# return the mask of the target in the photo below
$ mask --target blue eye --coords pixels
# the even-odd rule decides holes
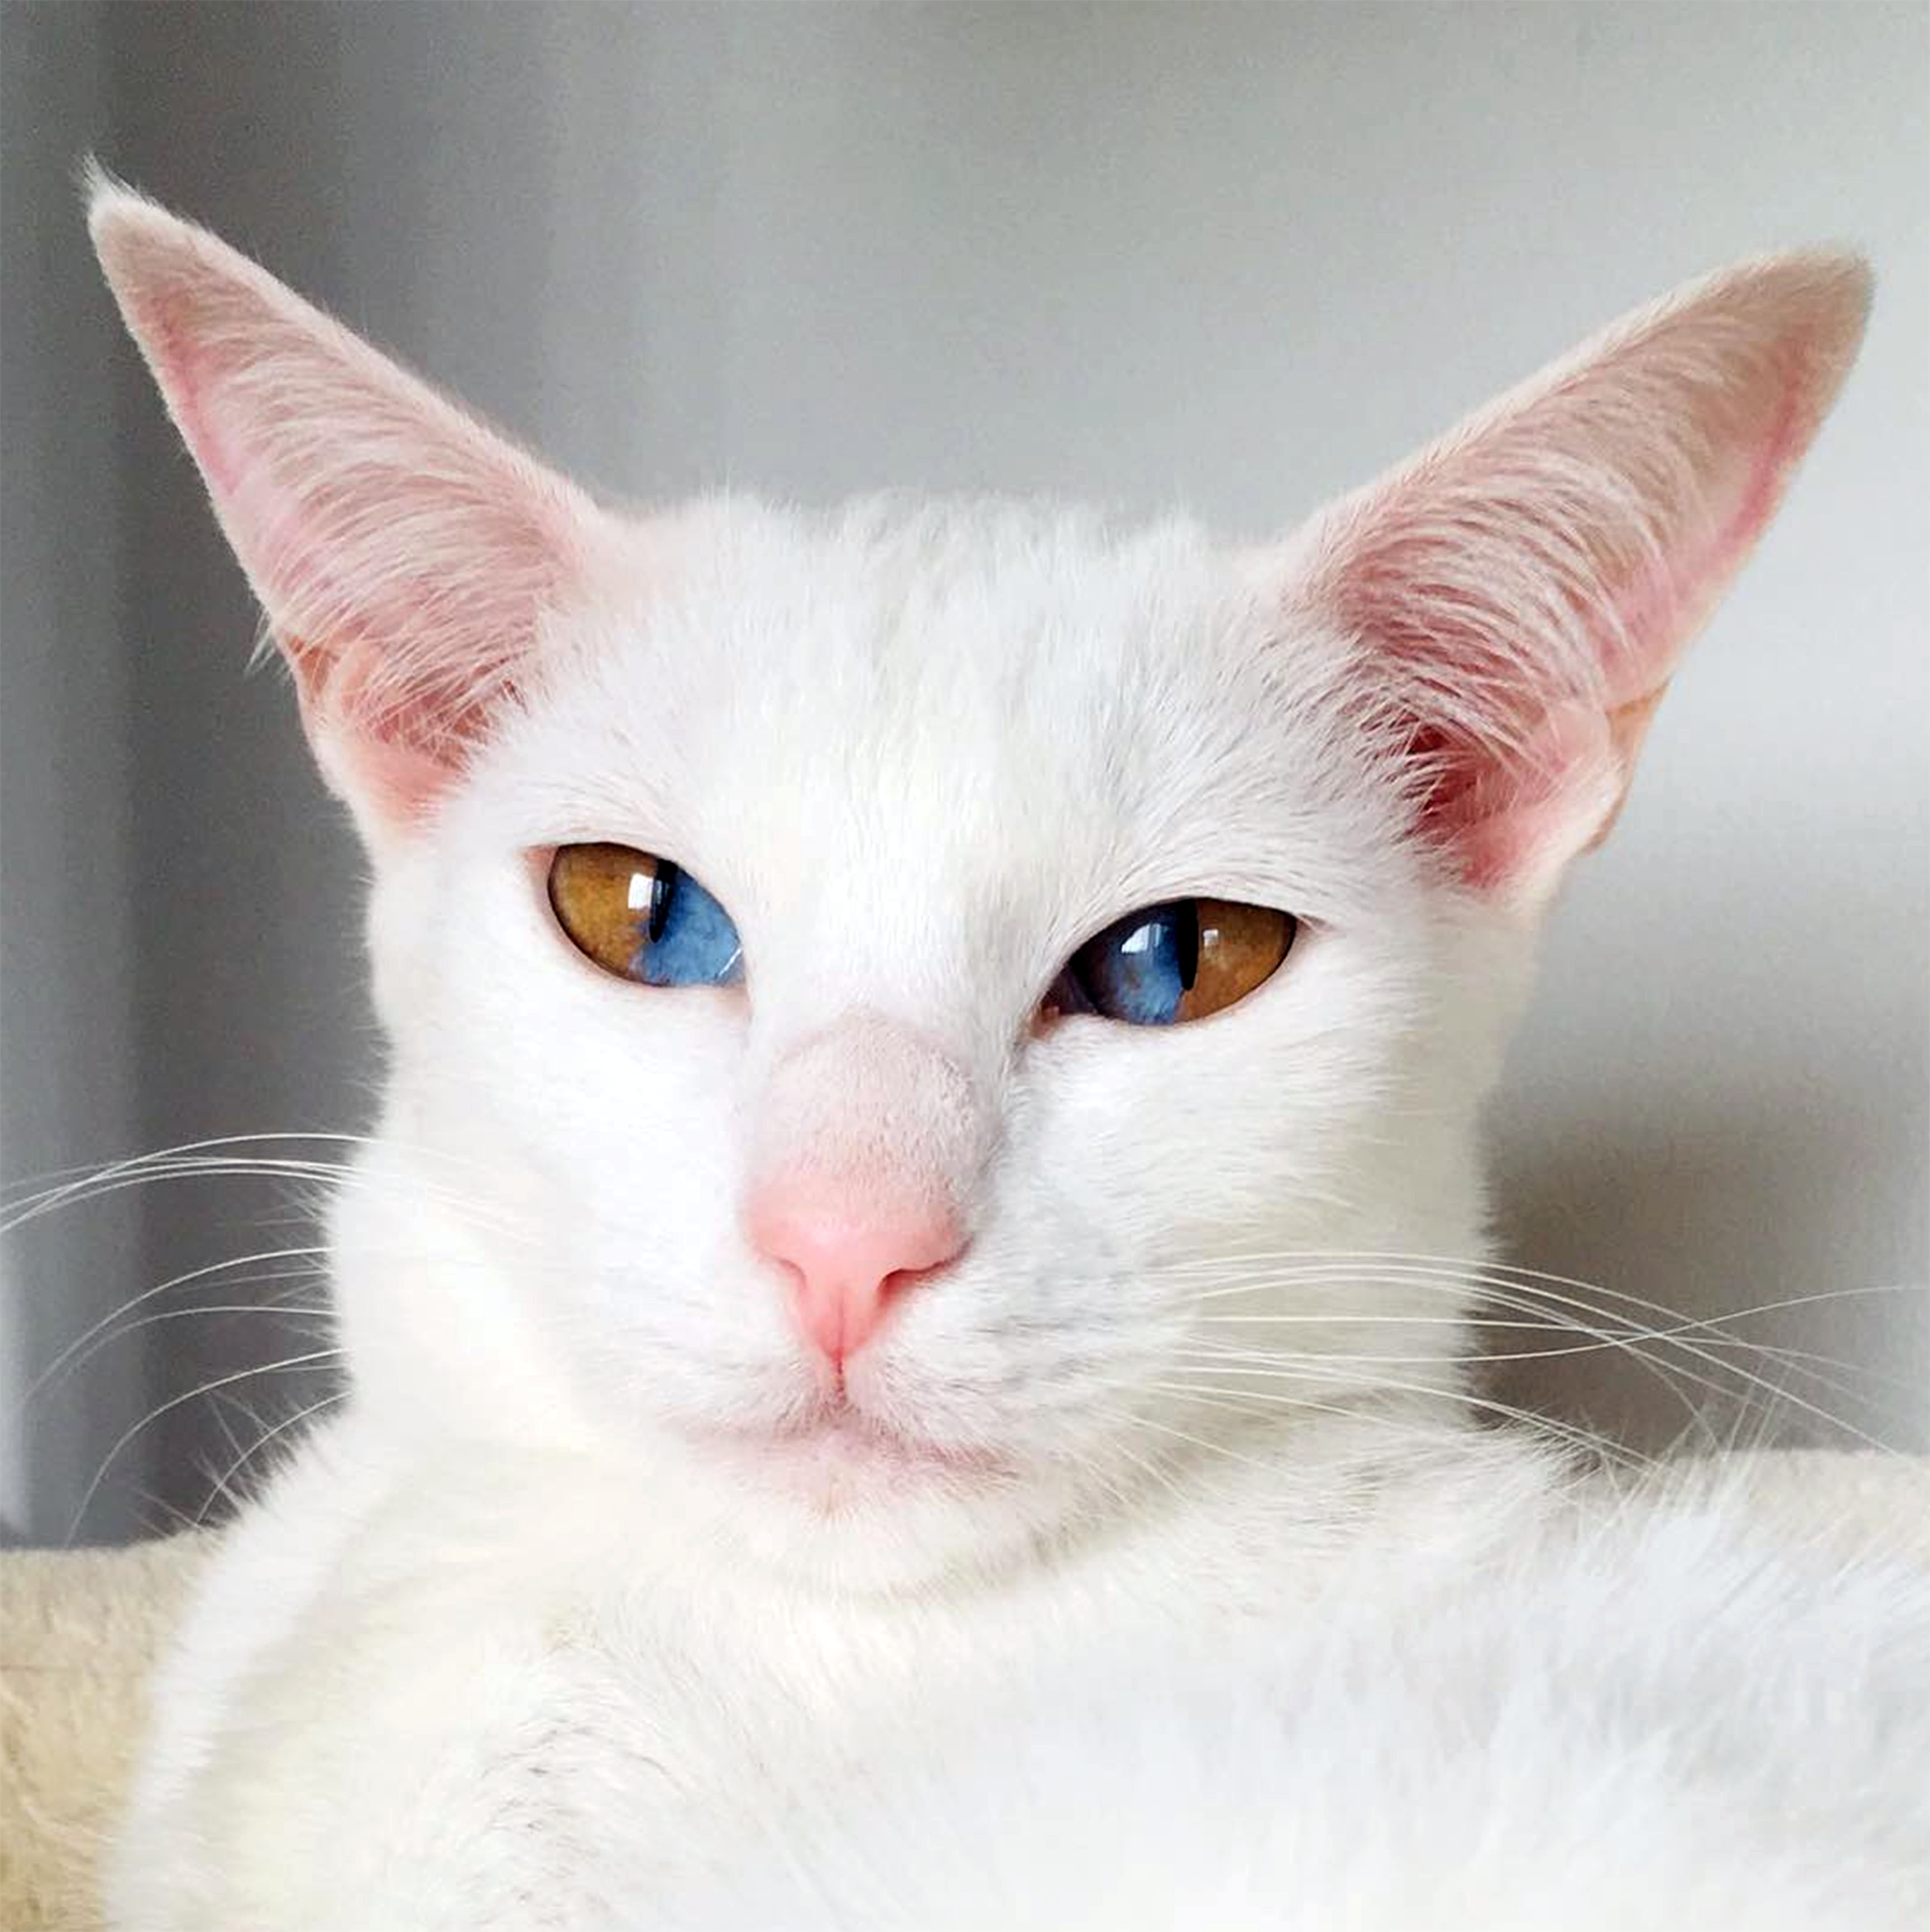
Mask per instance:
[[[1063,969],[1041,1010],[1048,1017],[1084,1012],[1137,1025],[1166,1025],[1200,1018],[1230,1006],[1270,977],[1285,958],[1299,928],[1293,916],[1267,908],[1196,897],[1143,908],[1114,922],[1081,946]]]
[[[613,974],[655,987],[733,984],[742,978],[741,941],[729,914],[708,891],[673,862],[619,844],[586,844],[559,847],[551,862],[547,887],[550,904],[566,935],[586,957]]]

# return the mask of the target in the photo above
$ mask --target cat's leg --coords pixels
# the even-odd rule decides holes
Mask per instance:
[[[442,1467],[382,1459],[355,1426],[336,1427],[306,1449],[227,1535],[157,1681],[154,1725],[130,1814],[112,1854],[109,1924],[118,1932],[632,1932],[667,1874],[719,1856],[740,1833],[756,1756],[720,1688],[742,1679],[743,1662],[690,1626],[687,1601],[643,1586],[661,1557],[644,1528],[589,1497],[574,1465],[518,1491],[531,1458],[499,1466],[472,1454]],[[610,1549],[621,1552],[622,1588],[609,1592]]]
[[[109,1852],[104,1876],[108,1922],[119,1932],[151,1932],[194,1924],[192,1903],[220,1846],[193,1842],[182,1828],[192,1790],[247,1682],[265,1657],[287,1642],[314,1602],[343,1550],[388,1490],[391,1475],[357,1438],[352,1417],[320,1426],[237,1522],[223,1532],[151,1684],[150,1719],[124,1821]]]

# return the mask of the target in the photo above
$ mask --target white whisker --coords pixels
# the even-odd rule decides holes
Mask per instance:
[[[166,1400],[151,1409],[121,1433],[103,1459],[83,1493],[69,1526],[66,1540],[70,1546],[112,1464],[133,1439],[157,1419],[187,1402],[258,1376],[286,1370],[340,1358],[341,1350],[332,1347],[282,1358],[274,1362],[255,1365],[214,1379]]]
[[[186,1272],[134,1295],[100,1318],[70,1343],[35,1376],[21,1399],[21,1409],[26,1409],[76,1353],[132,1311],[158,1297],[203,1280],[258,1264],[298,1259],[312,1260],[325,1257],[328,1250],[317,1245],[263,1251],[210,1264]]]
[[[238,1448],[234,1460],[213,1477],[211,1492],[193,1519],[193,1527],[202,1528],[217,1500],[223,1500],[239,1507],[231,1486],[244,1467],[274,1442],[325,1410],[347,1400],[347,1392],[338,1389],[301,1408],[259,1435],[245,1450]]]

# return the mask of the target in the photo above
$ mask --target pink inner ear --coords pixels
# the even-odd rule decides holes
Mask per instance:
[[[1681,652],[1761,534],[1845,372],[1860,332],[1868,286],[1859,265],[1835,256],[1787,256],[1734,272],[1621,326],[1341,508],[1317,536],[1305,594],[1368,652],[1375,713],[1385,721],[1389,698],[1406,718],[1404,748],[1419,782],[1420,825],[1476,890],[1539,901],[1573,853],[1602,836],[1618,810],[1642,736]]]
[[[212,492],[229,500],[238,499],[242,479],[240,466],[221,438],[217,424],[201,406],[211,372],[194,352],[193,330],[178,325],[163,286],[125,295],[123,298],[129,321],[158,376],[171,413]]]
[[[1432,521],[1428,503],[1409,507],[1392,491],[1375,518],[1355,524],[1348,567],[1329,583],[1327,601],[1348,634],[1365,641],[1378,686],[1372,710],[1382,710],[1390,694],[1407,719],[1403,752],[1420,784],[1416,805],[1419,827],[1452,861],[1464,882],[1482,892],[1503,889],[1560,830],[1580,793],[1601,795],[1609,788],[1615,746],[1599,706],[1576,689],[1527,676],[1514,635],[1540,622],[1590,634],[1598,648],[1606,642],[1577,596],[1558,580],[1538,580],[1518,612],[1505,609],[1478,569],[1482,527]],[[1624,670],[1632,670],[1644,655],[1638,640],[1622,638]]]
[[[109,278],[295,674],[309,735],[331,781],[379,820],[398,824],[417,817],[450,782],[526,672],[542,616],[577,584],[603,524],[587,500],[212,237],[123,191],[104,188],[94,198],[92,227]]]
[[[1779,357],[1773,371],[1776,410],[1752,460],[1749,448],[1725,506],[1719,495],[1710,506],[1707,534],[1684,536],[1677,556],[1664,555],[1646,565],[1619,599],[1622,633],[1633,646],[1624,657],[1609,653],[1608,703],[1624,710],[1647,699],[1650,710],[1680,652],[1740,567],[1771,519],[1817,422],[1803,428],[1804,372]]]
[[[1641,745],[1682,652],[1700,620],[1740,567],[1773,513],[1789,469],[1800,452],[1794,436],[1798,388],[1791,380],[1764,447],[1738,483],[1717,489],[1696,521],[1714,526],[1702,535],[1685,532],[1676,550],[1647,560],[1604,613],[1576,604],[1575,616],[1592,639],[1603,680],[1598,701],[1557,703],[1535,715],[1546,694],[1531,691],[1526,715],[1518,722],[1521,756],[1510,771],[1476,747],[1459,762],[1447,758],[1448,792],[1430,796],[1427,818],[1461,854],[1464,878],[1478,890],[1492,891],[1532,871],[1535,859],[1575,817],[1601,817],[1587,844],[1599,844],[1620,814]]]
[[[283,638],[280,646],[293,671],[303,726],[327,776],[338,790],[373,805],[380,821],[403,826],[419,819],[448,788],[470,745],[481,741],[484,727],[508,688],[499,686],[486,702],[474,704],[467,720],[429,698],[406,697],[386,703],[379,724],[361,725],[355,698],[343,688],[358,661],[356,652],[331,656],[296,638]]]

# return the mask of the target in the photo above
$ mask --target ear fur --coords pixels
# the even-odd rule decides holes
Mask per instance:
[[[1812,250],[1750,261],[1693,285],[1617,322],[1383,478],[1323,514],[1293,543],[1288,604],[1357,640],[1371,707],[1408,758],[1424,824],[1466,884],[1529,912],[1542,905],[1574,854],[1603,836],[1620,806],[1644,731],[1679,658],[1762,532],[1846,374],[1860,338],[1871,290],[1866,265],[1850,254]]]
[[[324,771],[373,838],[407,828],[444,790],[523,675],[544,611],[570,596],[607,536],[606,519],[589,500],[208,233],[97,172],[89,182],[89,230],[112,292],[205,482],[221,525],[251,580],[298,685],[304,722]]]

